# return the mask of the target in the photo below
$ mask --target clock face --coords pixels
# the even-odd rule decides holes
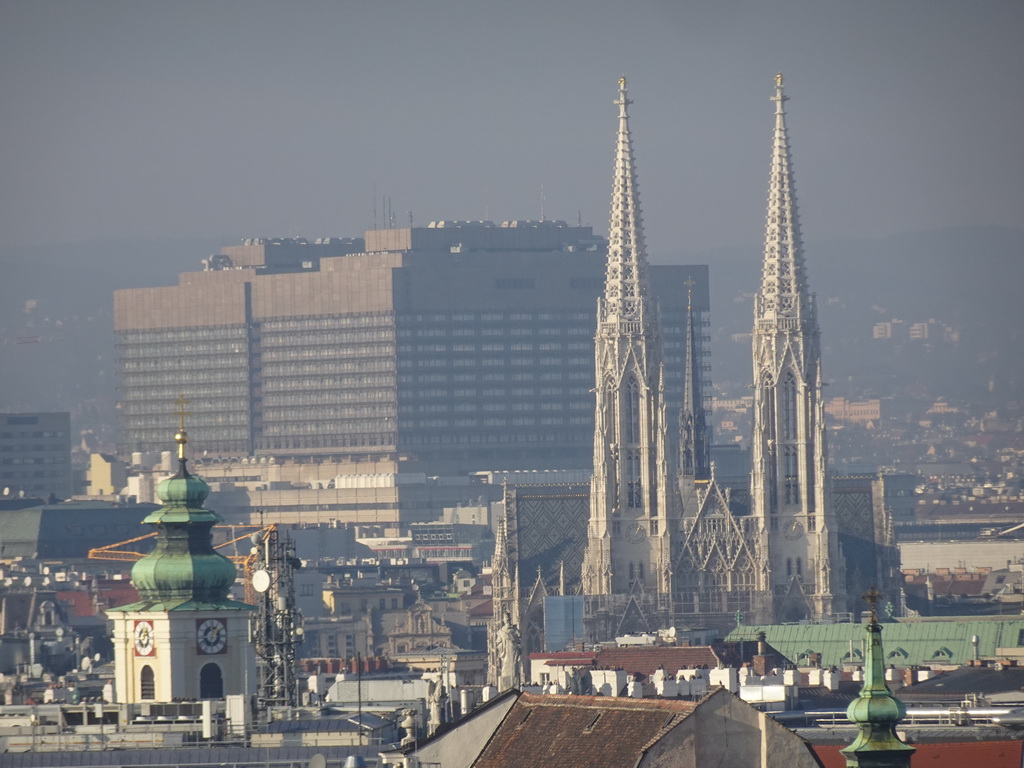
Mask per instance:
[[[226,650],[227,640],[226,626],[224,620],[212,618],[203,620],[197,620],[197,649],[200,654],[220,654]]]
[[[137,620],[134,625],[133,635],[134,647],[136,656],[151,656],[155,654],[154,631],[152,622],[145,620]]]
[[[793,520],[785,526],[784,534],[787,539],[794,540],[799,539],[803,534],[804,529],[802,523],[796,520]]]
[[[626,535],[627,540],[632,543],[640,543],[646,538],[647,532],[643,525],[638,523],[634,523],[627,528]]]

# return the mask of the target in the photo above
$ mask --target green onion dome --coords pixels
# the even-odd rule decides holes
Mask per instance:
[[[179,473],[159,484],[158,495],[165,505],[147,516],[143,522],[157,526],[157,542],[154,550],[137,562],[132,569],[132,581],[144,603],[161,604],[166,609],[185,603],[219,604],[228,600],[227,594],[237,578],[235,565],[212,548],[211,527],[221,519],[215,512],[205,509],[202,505],[209,493],[209,486],[200,478],[189,474],[184,457],[180,459]]]

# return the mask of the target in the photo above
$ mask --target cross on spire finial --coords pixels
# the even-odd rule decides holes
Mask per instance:
[[[192,414],[184,408],[189,402],[181,392],[175,401],[179,409],[174,412],[179,418],[179,429],[174,438],[178,445],[178,454],[179,460],[184,460],[185,456],[184,451],[188,440],[188,436],[185,427],[185,417]]]
[[[862,597],[868,604],[870,608],[870,620],[872,624],[877,623],[877,606],[883,596],[873,584],[865,593]]]

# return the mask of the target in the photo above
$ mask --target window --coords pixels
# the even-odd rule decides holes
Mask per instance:
[[[204,666],[200,672],[200,699],[218,699],[223,698],[223,679],[222,672],[218,664],[210,663]]]
[[[140,675],[140,699],[145,700],[151,700],[155,699],[155,678],[153,670],[150,666],[146,665],[142,667]]]

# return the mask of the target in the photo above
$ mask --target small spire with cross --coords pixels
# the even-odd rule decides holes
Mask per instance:
[[[181,392],[175,402],[179,408],[174,412],[179,418],[179,426],[177,434],[175,436],[175,440],[178,445],[178,456],[179,460],[185,460],[185,446],[188,441],[188,437],[185,427],[185,417],[192,414],[184,408],[189,402]]]
[[[883,596],[873,584],[865,593],[862,597],[868,604],[870,609],[870,623],[877,624],[878,620],[877,608],[879,603]]]

